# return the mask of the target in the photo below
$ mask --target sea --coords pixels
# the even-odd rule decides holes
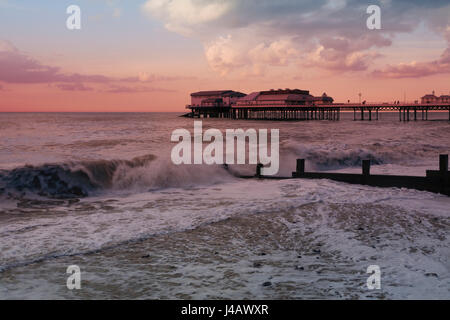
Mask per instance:
[[[220,119],[193,119],[180,117],[181,113],[0,113],[0,299],[444,299],[450,299],[450,197],[411,189],[371,187],[324,180],[288,179],[241,179],[239,174],[254,174],[256,165],[175,165],[171,160],[171,133],[177,129],[186,129],[193,133],[194,121],[202,121],[203,129],[280,129],[280,177],[290,176],[299,158],[306,159],[306,171],[361,172],[362,159],[371,159],[371,173],[424,176],[427,169],[439,169],[439,154],[450,154],[450,124],[447,113],[429,113],[429,121],[400,122],[397,113],[381,113],[378,121],[353,121],[353,113],[342,113],[340,121],[259,121]],[[73,280],[70,265],[79,267],[79,289],[67,285]],[[377,286],[370,285],[374,275],[380,278]]]

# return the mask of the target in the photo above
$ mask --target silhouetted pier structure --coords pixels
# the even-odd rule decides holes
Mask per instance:
[[[359,120],[363,121],[366,120],[370,121],[379,119],[379,111],[389,111],[393,112],[398,111],[399,121],[407,121],[428,120],[428,111],[449,111],[448,119],[450,122],[450,104],[389,104],[383,103],[381,104],[348,104],[340,105],[342,110],[353,111],[353,120]]]
[[[249,106],[212,107],[204,106],[193,106],[189,105],[185,107],[191,111],[184,116],[195,118],[220,118],[250,120],[273,120],[290,121],[313,120],[324,120],[337,121],[341,119],[340,111],[353,111],[353,119],[356,120],[366,121],[379,120],[379,111],[389,111],[393,112],[398,111],[399,115],[399,121],[409,121],[428,120],[428,113],[431,111],[448,111],[448,119],[450,122],[450,104],[394,104],[380,103],[378,104],[345,104],[313,105],[285,105]]]
[[[276,121],[278,120],[285,121],[318,120],[329,120],[336,121],[340,119],[340,110],[342,109],[338,106],[319,106],[279,105],[270,105],[262,107],[263,106],[252,107],[248,106],[244,107],[227,107],[229,108],[217,107],[187,106],[187,108],[191,109],[191,113],[186,115],[187,116],[195,118],[222,118],[246,120],[269,120]]]

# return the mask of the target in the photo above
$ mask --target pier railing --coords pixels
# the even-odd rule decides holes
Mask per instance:
[[[435,103],[431,104],[405,103],[396,103],[392,104],[384,103],[358,104],[351,103],[347,104],[324,104],[310,105],[292,104],[265,103],[261,104],[237,104],[225,107],[195,106],[186,106],[191,112],[185,116],[191,117],[240,119],[245,120],[292,120],[296,121],[305,120],[340,120],[340,115],[341,111],[353,111],[353,120],[379,120],[379,111],[399,111],[399,121],[408,121],[427,120],[429,111],[448,111],[448,119],[450,122],[450,104]]]

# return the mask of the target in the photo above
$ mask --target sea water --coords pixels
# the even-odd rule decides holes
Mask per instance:
[[[180,117],[175,113],[3,113],[0,117],[0,298],[88,299],[92,298],[269,299],[317,299],[450,298],[450,198],[439,194],[396,188],[379,188],[322,180],[247,180],[238,178],[236,173],[254,174],[255,166],[235,165],[228,169],[218,165],[173,165],[170,159],[172,131],[179,128],[192,129],[194,120]],[[295,169],[295,158],[306,158],[306,170],[346,172],[360,172],[362,159],[371,159],[371,173],[414,175],[425,176],[425,169],[438,169],[438,154],[450,153],[450,124],[446,113],[431,113],[428,121],[399,122],[397,113],[380,113],[380,121],[353,121],[353,113],[343,113],[340,121],[308,121],[292,122],[203,119],[203,129],[280,129],[280,176],[289,176]],[[75,264],[81,269],[81,290],[68,290],[66,268]],[[381,271],[381,290],[370,290],[367,286],[367,267],[378,264]]]

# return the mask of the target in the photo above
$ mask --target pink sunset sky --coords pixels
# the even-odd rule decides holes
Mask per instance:
[[[384,0],[365,1],[347,0],[226,0],[158,0],[124,1],[114,0],[30,1],[0,0],[0,111],[75,111],[86,112],[183,111],[191,92],[203,90],[230,89],[246,93],[274,88],[297,88],[309,90],[316,96],[325,92],[338,102],[357,101],[359,91],[367,101],[417,100],[426,93],[450,94],[450,1],[428,1]],[[67,30],[66,25],[66,8],[73,3],[81,8],[81,30]],[[367,7],[374,4],[381,7],[382,30],[370,30],[366,27]]]

